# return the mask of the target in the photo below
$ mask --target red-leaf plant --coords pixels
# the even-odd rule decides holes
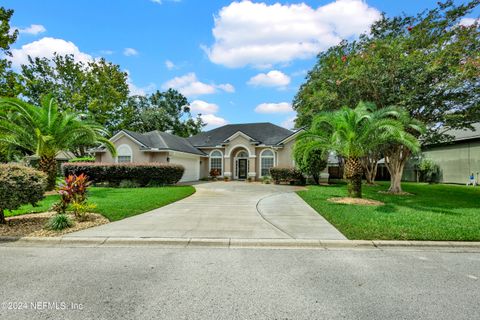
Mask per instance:
[[[63,183],[58,186],[58,191],[61,197],[59,202],[54,205],[53,209],[58,213],[65,213],[69,205],[73,203],[84,204],[86,201],[88,188],[91,184],[87,176],[83,174],[77,175],[70,175],[66,177]]]

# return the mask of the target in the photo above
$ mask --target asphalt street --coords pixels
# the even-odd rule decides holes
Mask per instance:
[[[393,249],[389,250],[353,249],[333,250],[283,249],[244,249],[135,247],[131,248],[95,247],[0,247],[0,294],[1,300],[0,319],[251,319],[480,319],[480,253]]]

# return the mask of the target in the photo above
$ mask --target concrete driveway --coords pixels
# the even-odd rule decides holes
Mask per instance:
[[[161,238],[165,237],[186,238],[224,238],[259,239],[346,239],[342,234],[318,214],[295,193],[301,187],[240,182],[214,182],[195,185],[196,193],[188,198],[158,209],[113,223],[69,234],[67,237],[132,237],[141,238],[148,237]]]

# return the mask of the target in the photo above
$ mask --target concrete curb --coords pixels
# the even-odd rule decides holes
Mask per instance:
[[[69,247],[132,247],[141,246],[175,248],[202,248],[206,247],[223,248],[261,248],[322,249],[326,250],[331,249],[353,249],[357,248],[374,249],[403,248],[457,249],[471,249],[480,251],[480,242],[440,241],[405,241],[369,240],[326,240],[304,239],[253,239],[197,238],[132,238],[98,237],[87,238],[77,237],[0,237],[0,246],[51,246],[56,247],[60,246]]]

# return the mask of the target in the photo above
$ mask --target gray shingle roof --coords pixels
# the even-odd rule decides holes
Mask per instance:
[[[222,144],[227,139],[239,131],[247,135],[260,144],[271,145],[275,145],[294,133],[294,132],[270,123],[248,123],[244,124],[233,124],[227,125],[208,131],[198,134],[186,139],[193,145],[197,147],[203,147],[216,146]]]
[[[472,125],[475,130],[468,129],[464,130],[450,130],[445,133],[449,135],[450,135],[454,137],[453,141],[460,141],[474,139],[479,139],[480,137],[480,123],[474,123]]]
[[[205,155],[204,153],[193,146],[190,143],[186,138],[180,137],[169,133],[158,131],[157,130],[145,133],[139,133],[127,130],[122,130],[127,134],[145,146],[144,149],[151,149],[168,150],[177,151],[201,155]]]

